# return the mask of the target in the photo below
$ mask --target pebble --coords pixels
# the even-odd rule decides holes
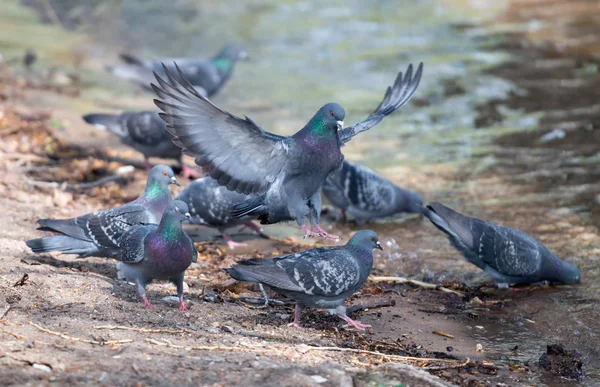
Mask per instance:
[[[41,371],[49,373],[53,371],[52,370],[49,366],[37,363],[35,363],[31,366],[34,368]]]
[[[314,382],[320,384],[324,383],[328,381],[329,380],[319,375],[312,375],[311,378]]]

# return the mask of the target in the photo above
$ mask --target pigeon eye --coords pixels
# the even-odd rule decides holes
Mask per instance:
[[[163,176],[167,176],[167,172],[165,171],[163,171],[162,174]]]
[[[371,237],[371,241],[375,242],[375,238],[373,237]]]
[[[334,114],[331,110],[330,112],[330,115],[333,116],[334,116]]]

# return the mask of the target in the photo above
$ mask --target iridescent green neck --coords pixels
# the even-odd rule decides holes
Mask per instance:
[[[158,231],[160,233],[161,237],[170,242],[178,241],[182,231],[181,223],[177,220],[173,219],[167,214],[166,214],[160,224]]]
[[[329,126],[327,124],[324,120],[318,117],[313,117],[301,132],[305,135],[307,135],[312,138],[329,138],[333,136],[336,132]]]
[[[149,182],[144,191],[144,196],[147,201],[152,201],[166,196],[170,197],[170,191],[166,186],[162,185],[157,182]]]
[[[231,69],[233,65],[233,61],[231,59],[224,57],[217,57],[212,60],[213,64],[220,70],[226,73],[228,73]]]

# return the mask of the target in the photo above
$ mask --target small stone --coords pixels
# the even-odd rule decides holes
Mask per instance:
[[[449,347],[446,347],[447,352],[452,352],[454,348],[451,346],[447,346]]]
[[[476,352],[484,352],[482,344],[478,343],[476,346]]]
[[[221,327],[222,330],[227,333],[234,333],[234,329],[232,327],[224,325],[224,326]]]
[[[35,363],[31,366],[34,368],[41,371],[48,373],[52,372],[52,370],[49,366],[37,363]]]
[[[325,378],[319,375],[312,375],[311,378],[315,383],[321,384],[327,382],[328,379]]]

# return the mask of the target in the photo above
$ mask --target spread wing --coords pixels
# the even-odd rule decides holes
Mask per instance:
[[[130,138],[137,144],[149,146],[156,146],[166,141],[170,141],[171,136],[167,131],[164,123],[157,113],[152,111],[143,111],[145,112],[127,113],[122,116]]]
[[[166,124],[167,130],[174,136],[173,142],[182,149],[185,154],[195,157],[196,164],[221,184],[231,190],[246,194],[258,194],[266,192],[286,165],[287,159],[287,152],[290,142],[289,138],[273,134],[265,131],[247,117],[242,119],[220,109],[196,91],[185,78],[180,69],[176,65],[178,76],[172,74],[164,67],[168,82],[154,73],[159,86],[151,84],[159,99],[155,99],[156,105],[164,112],[159,114]]]
[[[345,128],[339,131],[339,138],[344,145],[356,135],[361,132],[365,131],[380,123],[384,117],[394,112],[407,103],[415,92],[418,87],[421,77],[423,69],[423,63],[420,63],[413,78],[413,65],[409,64],[404,77],[402,72],[399,73],[393,86],[387,88],[384,98],[374,112],[364,120],[350,127]]]

